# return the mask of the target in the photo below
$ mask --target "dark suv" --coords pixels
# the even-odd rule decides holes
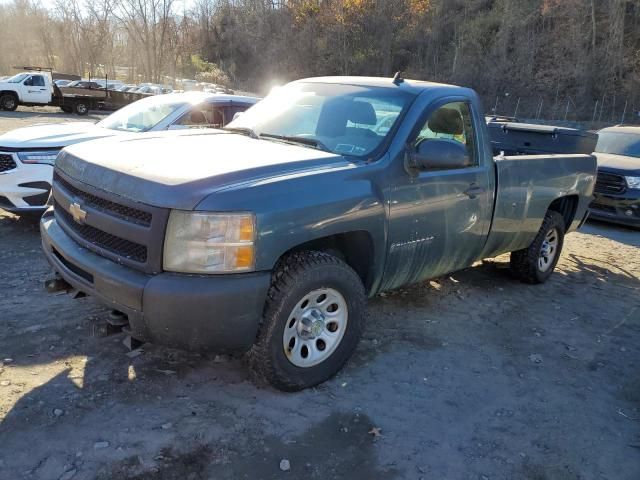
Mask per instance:
[[[616,126],[600,130],[595,153],[598,161],[598,173],[594,193],[595,198],[590,207],[590,218],[631,226],[640,227],[640,126]]]

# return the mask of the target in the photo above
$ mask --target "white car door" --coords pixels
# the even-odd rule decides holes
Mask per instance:
[[[46,104],[50,102],[51,93],[44,76],[34,74],[24,80],[23,85],[22,100],[26,103]]]

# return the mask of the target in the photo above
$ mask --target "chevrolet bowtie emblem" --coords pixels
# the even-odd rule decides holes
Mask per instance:
[[[75,221],[80,224],[84,224],[85,222],[87,212],[82,209],[80,203],[74,202],[69,206],[69,211]]]

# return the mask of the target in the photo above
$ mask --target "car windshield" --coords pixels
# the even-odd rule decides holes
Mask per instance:
[[[151,97],[133,103],[117,111],[98,123],[98,126],[114,130],[134,132],[144,132],[150,130],[174,112],[188,104],[183,100],[179,101],[174,98],[160,97]]]
[[[19,74],[18,74],[6,80],[6,82],[11,83],[19,83],[29,76],[29,74],[23,73]]]
[[[595,151],[599,153],[613,154],[640,158],[640,134],[616,132],[600,132]]]
[[[294,142],[310,147],[322,149],[333,153],[359,157],[365,157],[373,153],[385,140],[402,114],[409,105],[414,96],[397,88],[377,87],[311,82],[296,82],[273,90],[267,97],[248,110],[228,125],[229,129],[248,129],[262,138]]]

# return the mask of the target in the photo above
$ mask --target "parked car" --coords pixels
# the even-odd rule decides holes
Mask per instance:
[[[59,79],[58,80],[54,80],[53,83],[59,87],[62,87],[67,86],[72,82],[71,80]]]
[[[76,81],[72,81],[63,87],[67,88],[90,89],[103,90],[104,86],[99,83],[95,81],[78,80]]]
[[[598,161],[598,171],[593,202],[590,207],[591,211],[590,217],[599,220],[621,224],[638,228],[640,224],[640,126],[617,126],[603,129],[599,131],[599,137],[594,153]]]
[[[135,93],[142,93],[152,95],[159,95],[163,94],[163,91],[161,87],[150,85],[146,85],[138,88],[139,89],[134,90]]]
[[[236,112],[245,110],[257,102],[258,98],[235,96],[224,96],[191,92],[187,93],[146,98],[125,107],[97,123],[85,122],[74,122],[40,125],[18,129],[0,136],[0,208],[15,212],[41,211],[45,208],[51,185],[53,166],[59,151],[64,147],[89,140],[117,135],[128,137],[141,132],[200,127],[221,127],[230,122]]]
[[[393,78],[331,77],[296,81],[273,92],[222,130],[199,134],[146,134],[133,141],[115,138],[71,146],[61,152],[54,171],[53,206],[42,216],[41,229],[45,255],[59,277],[49,283],[50,289],[75,287],[121,312],[132,338],[185,349],[219,352],[247,352],[256,373],[281,390],[297,390],[321,383],[336,373],[353,353],[365,325],[365,299],[380,292],[466,268],[481,259],[511,252],[511,270],[526,283],[545,282],[558,262],[565,234],[578,228],[585,219],[595,180],[596,162],[591,155],[554,155],[492,158],[486,125],[478,96],[468,88]],[[374,132],[380,116],[395,115],[395,121],[387,132]]]
[[[109,90],[117,90],[124,85],[124,82],[117,80],[107,80],[101,79],[103,80],[95,80],[95,84],[96,82],[103,90],[105,87]]]
[[[117,89],[117,91],[124,92],[129,92],[134,91],[139,88],[138,86],[134,85],[123,85]]]

